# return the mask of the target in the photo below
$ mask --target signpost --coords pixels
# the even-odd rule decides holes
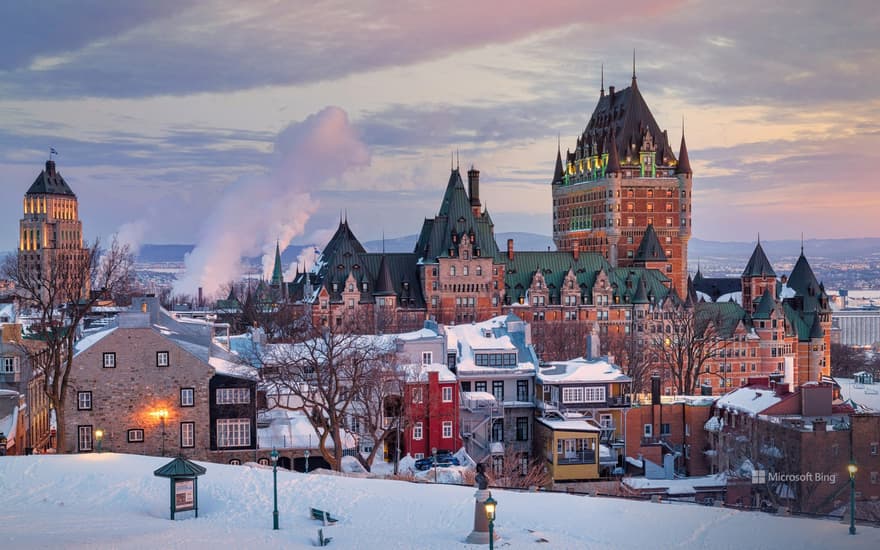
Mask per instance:
[[[198,477],[206,473],[207,469],[182,457],[178,457],[164,466],[154,471],[154,475],[158,477],[167,477],[170,481],[170,519],[175,520],[175,512],[194,511],[198,518]]]

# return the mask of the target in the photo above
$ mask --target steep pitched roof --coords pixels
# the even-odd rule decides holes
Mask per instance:
[[[682,134],[678,163],[676,169],[676,174],[691,174],[693,173],[689,162],[689,158],[685,141],[684,131]]]
[[[703,334],[710,324],[714,326],[720,337],[727,338],[733,335],[739,323],[747,321],[747,316],[744,309],[734,302],[723,302],[719,303],[707,302],[701,302],[695,305],[695,327],[694,329],[697,334]]]
[[[45,169],[37,177],[26,193],[27,195],[40,194],[52,194],[76,196],[61,175],[60,172],[56,172],[55,162],[51,160],[46,162]]]
[[[600,269],[610,270],[610,266],[602,255],[593,253],[580,253],[577,261],[571,252],[545,251],[524,251],[515,253],[513,261],[504,253],[496,254],[496,262],[505,264],[505,277],[506,299],[511,303],[516,304],[522,296],[524,300],[526,292],[529,288],[536,270],[541,270],[550,293],[557,295],[570,268],[574,273],[582,293],[590,294],[596,275]]]
[[[583,133],[582,140],[588,156],[608,152],[611,159],[611,151],[598,151],[598,146],[613,134],[614,138],[613,145],[617,150],[619,161],[625,162],[629,158],[631,164],[638,164],[640,150],[646,137],[650,133],[656,153],[656,164],[667,164],[671,161],[675,161],[675,157],[669,144],[666,132],[660,128],[640,92],[634,78],[630,87],[601,96],[596,107]]]
[[[819,284],[811,267],[802,251],[788,279],[787,285],[799,294],[806,296],[811,295],[815,295],[819,293]]]
[[[660,261],[665,262],[667,258],[654,229],[652,224],[648,224],[634,259],[635,261],[646,262],[656,262]]]
[[[564,181],[564,170],[562,161],[561,156],[561,150],[558,148],[556,161],[553,179],[551,183],[557,185],[561,185]]]
[[[274,264],[271,283],[274,285],[281,285],[283,281],[283,275],[280,250],[278,241],[276,241],[276,248],[275,255]]]
[[[744,270],[742,277],[753,277],[766,276],[775,277],[776,275],[759,242],[758,242]]]
[[[764,294],[760,297],[759,302],[752,316],[753,319],[769,319],[772,312],[776,305],[776,301],[774,296],[769,289],[765,289]]]
[[[490,258],[497,254],[498,248],[494,238],[494,227],[488,212],[475,215],[458,169],[452,169],[438,214],[433,220],[425,220],[414,252],[428,262],[434,262],[438,258],[449,257],[449,249],[456,249],[463,238],[473,238],[472,254]],[[456,243],[452,242],[455,237]]]
[[[648,304],[649,302],[647,292],[646,277],[640,277],[639,281],[636,288],[636,291],[632,298],[632,304]]]
[[[383,296],[394,295],[395,291],[388,262],[386,262],[386,254],[383,253],[380,260],[375,288],[373,294],[377,296]]]

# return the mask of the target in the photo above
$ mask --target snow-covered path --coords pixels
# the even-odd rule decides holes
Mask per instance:
[[[91,455],[8,457],[0,458],[0,548],[217,548],[313,548],[320,523],[307,517],[310,506],[328,510],[342,519],[337,525],[324,528],[325,535],[334,537],[332,548],[361,549],[413,549],[486,548],[462,542],[473,525],[473,488],[411,483],[279,471],[280,531],[272,531],[272,469],[204,463],[208,470],[199,480],[200,517],[172,521],[168,519],[169,482],[151,473],[170,459],[105,453]],[[880,547],[880,529],[860,526],[858,536],[847,536],[847,527],[837,522],[788,518],[699,506],[649,503],[545,493],[520,493],[495,490],[492,495],[498,502],[497,528],[504,538],[495,546],[500,549],[683,548],[761,548],[834,549]],[[542,537],[548,544],[535,544]]]

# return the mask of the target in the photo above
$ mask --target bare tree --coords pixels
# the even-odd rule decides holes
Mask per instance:
[[[406,381],[406,370],[397,362],[393,345],[382,345],[379,357],[363,375],[356,389],[357,400],[352,409],[352,413],[360,429],[358,435],[372,441],[372,450],[366,457],[359,453],[355,456],[367,471],[370,471],[372,463],[387,437],[399,430],[401,436],[406,424],[406,412],[404,404],[404,392]],[[396,466],[398,457],[394,456]]]
[[[663,369],[668,371],[678,394],[692,395],[696,392],[701,376],[708,373],[710,359],[720,356],[721,351],[727,348],[729,341],[724,335],[728,330],[727,323],[716,304],[702,302],[694,305],[666,303],[662,309],[663,320],[657,328],[661,330],[651,336],[650,347],[651,358]]]
[[[854,373],[866,369],[870,364],[865,352],[854,347],[836,343],[832,343],[830,351],[831,355],[831,368],[833,376],[846,377],[851,377]]]
[[[386,339],[364,336],[348,325],[315,326],[309,323],[302,325],[302,340],[293,344],[281,344],[268,348],[261,361],[269,367],[267,378],[277,396],[279,407],[304,413],[318,434],[318,445],[323,457],[334,470],[340,470],[344,451],[352,434],[346,427],[346,420],[357,417],[362,397],[360,390],[362,384],[370,387],[375,370],[385,364],[393,350]]]
[[[492,469],[493,473],[491,484],[496,487],[513,488],[547,487],[551,485],[552,479],[546,466],[545,460],[541,458],[528,459],[528,454],[515,451],[512,447],[507,445],[499,463],[495,462]]]
[[[14,282],[16,295],[22,306],[38,319],[30,328],[30,335],[42,344],[25,348],[41,386],[57,416],[57,448],[61,448],[65,438],[64,414],[70,373],[73,362],[78,329],[83,318],[93,305],[99,301],[129,288],[134,260],[128,245],[122,244],[114,237],[108,250],[102,250],[98,239],[88,248],[73,250],[59,250],[44,269],[37,269],[22,252],[7,257],[2,266],[2,276]]]
[[[532,337],[535,350],[541,361],[563,361],[584,356],[586,349],[586,338],[591,329],[591,323],[583,320],[560,320],[558,321],[536,321],[532,323]]]
[[[610,334],[602,343],[605,353],[612,356],[616,364],[621,366],[626,375],[632,378],[631,392],[637,395],[647,388],[647,382],[655,364],[651,350],[643,334],[631,331],[627,333],[620,333]]]

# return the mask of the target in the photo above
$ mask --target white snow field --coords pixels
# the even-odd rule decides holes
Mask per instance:
[[[341,519],[336,525],[324,527],[324,535],[333,537],[331,549],[416,549],[487,548],[463,543],[473,523],[473,488],[278,471],[280,531],[272,531],[272,471],[263,467],[202,463],[208,470],[199,480],[199,519],[189,512],[176,521],[169,520],[169,480],[153,476],[153,471],[171,459],[107,453],[101,454],[0,457],[0,548],[147,548],[151,549],[314,548],[320,522],[309,519],[309,507],[321,508]],[[496,549],[690,548],[773,549],[785,548],[810,549],[880,548],[880,529],[861,525],[856,536],[847,535],[847,526],[835,521],[792,518],[692,505],[651,503],[547,493],[524,493],[494,490],[492,495],[498,502],[496,526],[502,537]]]

